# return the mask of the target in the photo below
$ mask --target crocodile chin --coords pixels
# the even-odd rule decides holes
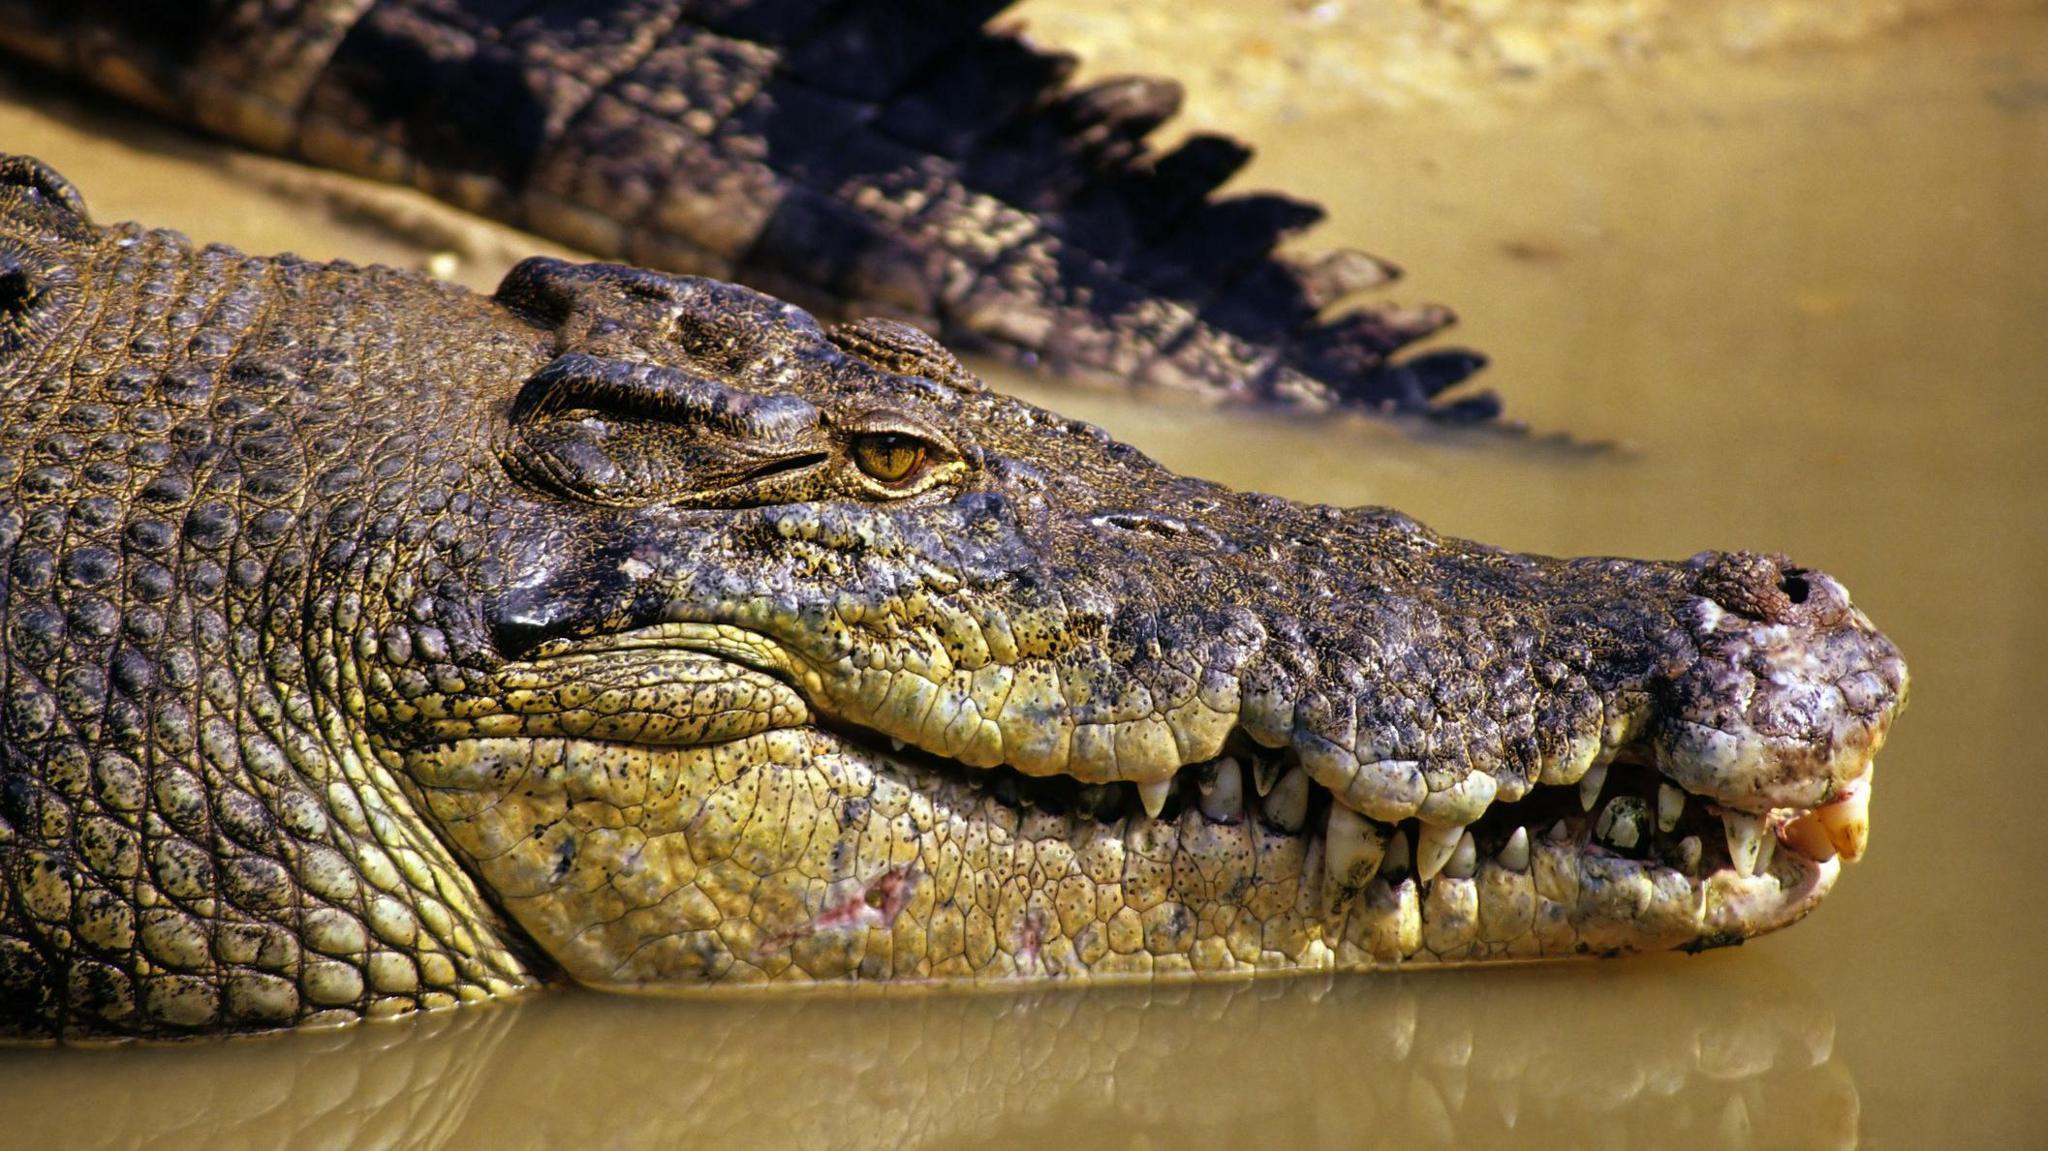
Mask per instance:
[[[1792,923],[1811,910],[1865,845],[1871,774],[1868,753],[1822,804],[1746,813],[1683,785],[1659,766],[1659,741],[1641,738],[1599,757],[1572,783],[1535,783],[1463,825],[1370,818],[1312,779],[1295,752],[1231,733],[1222,754],[1178,769],[1163,788],[966,765],[826,712],[803,689],[819,679],[771,638],[730,627],[663,627],[563,644],[499,670],[499,692],[520,714],[452,724],[449,739],[408,751],[404,764],[424,809],[510,915],[572,977],[589,986],[651,990],[773,982],[957,982],[1362,969],[1404,964],[1507,962],[1721,946]]]

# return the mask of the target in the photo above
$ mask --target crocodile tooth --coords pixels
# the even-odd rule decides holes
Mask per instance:
[[[1700,836],[1687,836],[1677,843],[1677,868],[1688,875],[1700,875],[1700,853],[1707,849],[1700,841]]]
[[[1690,877],[1697,875],[1703,851],[1703,844],[1699,836],[1686,836],[1677,844],[1677,859],[1681,872]]]
[[[1617,796],[1606,805],[1597,820],[1594,832],[1595,839],[1607,846],[1623,850],[1633,850],[1643,842],[1648,816],[1647,806],[1642,799],[1632,796]]]
[[[1657,798],[1657,827],[1664,832],[1671,832],[1676,826],[1683,812],[1685,803],[1685,793],[1681,788],[1669,783],[1660,783]]]
[[[1591,768],[1579,782],[1579,795],[1582,809],[1588,812],[1592,811],[1604,786],[1609,769],[1607,764],[1600,764]]]
[[[1867,778],[1848,785],[1841,797],[1813,813],[1832,844],[1845,862],[1856,862],[1867,848],[1868,831],[1868,812],[1871,789]]]
[[[1411,853],[1408,834],[1403,830],[1397,827],[1390,837],[1380,867],[1381,875],[1398,876],[1408,871],[1411,866]]]
[[[1778,829],[1778,838],[1799,855],[1817,862],[1824,862],[1836,857],[1837,849],[1822,824],[1817,812],[1808,812]]]
[[[1158,819],[1172,790],[1173,778],[1169,777],[1137,783],[1136,786],[1140,801],[1148,818]]]
[[[1263,801],[1263,808],[1267,822],[1279,829],[1291,834],[1299,831],[1306,820],[1309,785],[1309,780],[1304,771],[1297,767],[1288,769],[1277,782]]]
[[[1527,872],[1530,862],[1529,834],[1526,827],[1518,826],[1498,855],[1499,862],[1510,871]]]
[[[1341,886],[1349,888],[1362,887],[1377,875],[1387,851],[1387,837],[1377,825],[1341,804],[1331,803],[1325,833],[1325,863],[1329,876]]]
[[[1572,833],[1564,820],[1557,820],[1549,830],[1547,834],[1548,840],[1554,843],[1564,843],[1570,840]]]
[[[1415,856],[1418,876],[1425,881],[1434,877],[1443,867],[1457,847],[1465,830],[1463,826],[1455,825],[1442,827],[1422,822],[1419,827]]]
[[[1198,782],[1198,803],[1203,815],[1213,822],[1234,823],[1243,816],[1244,804],[1241,768],[1236,759],[1226,756],[1215,761],[1213,772]]]
[[[1733,811],[1723,812],[1723,820],[1730,856],[1737,873],[1744,877],[1751,877],[1755,872],[1761,844],[1763,823],[1762,817]]]
[[[1468,828],[1461,834],[1442,870],[1442,874],[1450,878],[1469,879],[1475,874],[1477,865],[1476,843]]]
[[[1254,788],[1258,796],[1263,797],[1269,794],[1280,777],[1283,765],[1279,759],[1274,757],[1259,756],[1252,759],[1252,772]]]
[[[1753,869],[1755,875],[1768,875],[1770,865],[1774,855],[1777,840],[1774,835],[1764,834],[1759,836],[1758,857]]]

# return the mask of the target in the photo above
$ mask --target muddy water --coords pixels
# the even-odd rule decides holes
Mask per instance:
[[[1856,48],[1634,72],[1522,102],[1283,118],[1255,132],[1266,150],[1254,177],[1337,205],[1327,240],[1353,239],[1416,270],[1401,294],[1455,302],[1468,319],[1458,335],[1497,357],[1489,377],[1530,425],[1621,445],[1599,453],[1493,435],[1404,437],[1382,429],[1153,406],[1008,380],[1037,399],[1097,420],[1180,468],[1308,499],[1395,503],[1445,529],[1528,550],[1682,556],[1705,546],[1780,549],[1837,574],[1901,643],[1914,668],[1914,701],[1882,759],[1872,850],[1808,923],[1733,952],[1574,967],[1083,993],[672,1003],[562,993],[503,1008],[333,1034],[161,1050],[0,1053],[0,1144],[25,1146],[642,1147],[1045,1144],[1133,1147],[1260,1145],[1849,1147],[2040,1146],[2048,1136],[2042,969],[2048,938],[2048,843],[2031,817],[2048,671],[2048,210],[2048,16],[1927,26]],[[341,224],[290,175],[159,133],[18,86],[0,112],[0,145],[41,153],[79,180],[103,218],[138,215],[255,248],[418,262],[442,246],[462,253],[457,274],[488,283],[500,241],[386,204]]]

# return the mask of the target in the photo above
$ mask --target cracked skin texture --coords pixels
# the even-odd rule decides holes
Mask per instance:
[[[0,877],[0,1031],[32,1036],[170,1035],[337,1022],[508,995],[555,979],[629,989],[1219,976],[1617,953],[1727,943],[1801,917],[1833,882],[1840,862],[1783,848],[1741,866],[1711,831],[1726,814],[1780,829],[1857,793],[1905,692],[1905,666],[1832,578],[1771,556],[1708,552],[1682,563],[1527,557],[1437,535],[1390,509],[1306,506],[1174,475],[1098,430],[987,390],[927,336],[887,321],[822,326],[798,308],[734,285],[608,266],[528,260],[489,299],[399,271],[253,257],[131,225],[99,228],[60,177],[19,157],[0,166]],[[1651,831],[1644,805],[1682,784],[1684,807]]]

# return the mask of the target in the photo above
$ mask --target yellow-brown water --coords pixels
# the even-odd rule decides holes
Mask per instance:
[[[2048,689],[2048,82],[2048,14],[1922,26],[1856,47],[1644,70],[1517,101],[1291,116],[1237,125],[1264,148],[1250,183],[1283,186],[1335,206],[1322,242],[1354,241],[1413,269],[1399,295],[1455,303],[1467,320],[1458,336],[1496,356],[1487,377],[1534,428],[1624,442],[1626,450],[1590,455],[1490,436],[1409,438],[1386,429],[1160,406],[1005,379],[1037,400],[1098,421],[1178,468],[1303,499],[1394,503],[1441,528],[1521,549],[1681,557],[1706,546],[1782,550],[1840,576],[1912,661],[1915,699],[1883,756],[1871,851],[1808,922],[1742,949],[1699,956],[1523,970],[1138,990],[700,1003],[557,994],[509,1007],[323,1035],[161,1049],[0,1052],[0,1146],[556,1147],[1065,1144],[1071,1146],[2040,1146],[2047,1138],[2048,843],[2033,818]],[[458,271],[488,286],[503,240],[448,230],[433,212],[401,239],[382,221],[339,224],[282,170],[227,154],[21,81],[0,106],[0,149],[40,153],[81,185],[101,218],[139,217],[257,249],[418,262],[417,242],[481,253]]]

